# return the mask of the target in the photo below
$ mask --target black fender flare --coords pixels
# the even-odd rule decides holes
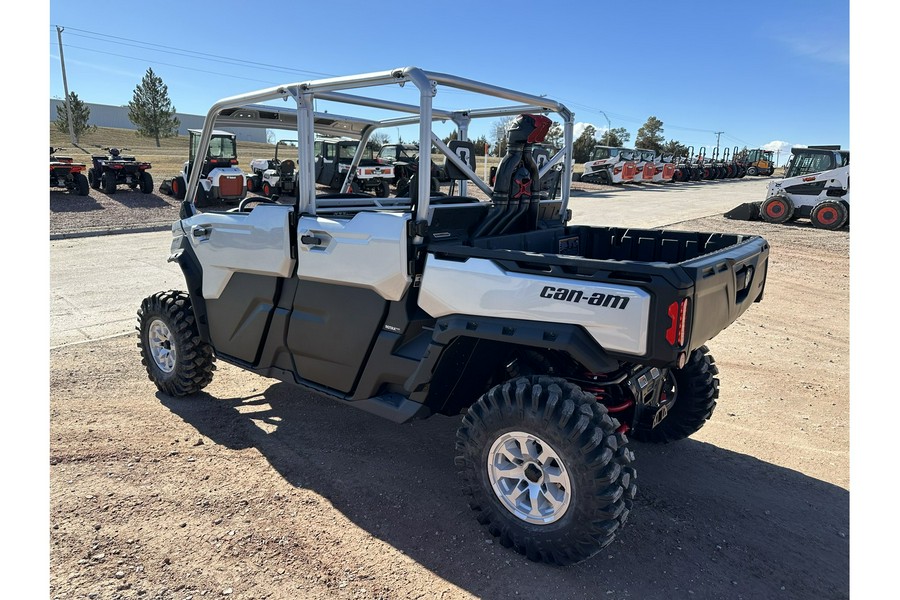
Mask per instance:
[[[428,405],[443,404],[437,398],[429,398],[429,387],[441,366],[445,350],[455,341],[463,339],[496,342],[531,348],[564,351],[591,372],[612,372],[620,366],[619,361],[611,356],[580,325],[463,315],[449,315],[436,320],[431,340],[422,360],[404,385],[412,400]]]

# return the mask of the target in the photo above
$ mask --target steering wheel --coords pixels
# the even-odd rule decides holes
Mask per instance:
[[[249,203],[253,202],[264,203],[276,204],[278,202],[274,199],[269,198],[265,197],[259,196],[257,197],[246,197],[239,202],[238,208],[238,212],[245,212],[246,207]]]

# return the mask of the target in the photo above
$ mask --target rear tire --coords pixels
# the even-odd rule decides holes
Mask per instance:
[[[76,173],[73,175],[76,186],[78,195],[84,196],[88,196],[90,191],[90,186],[87,177],[82,173]]]
[[[153,190],[153,182],[152,177],[149,172],[144,171],[141,175],[140,188],[142,193],[147,194],[151,193]]]
[[[194,394],[208,385],[212,380],[215,367],[212,347],[200,338],[190,298],[186,292],[171,290],[154,294],[144,299],[137,314],[140,353],[149,378],[162,393],[177,397]]]
[[[375,196],[382,198],[387,198],[390,194],[390,189],[389,185],[386,181],[382,181],[382,182],[377,191]]]
[[[758,168],[754,166],[751,166],[747,168],[746,173],[748,176],[754,176],[758,175]]]
[[[267,182],[263,182],[261,192],[263,196],[268,197],[266,198],[271,197],[272,193],[271,187],[269,183]]]
[[[546,376],[529,376],[510,380],[489,390],[467,412],[457,433],[457,466],[461,467],[465,493],[470,496],[470,506],[477,514],[477,519],[499,542],[532,560],[561,565],[573,564],[588,558],[609,544],[626,521],[636,493],[633,453],[627,448],[627,437],[616,431],[619,424],[595,398],[564,379]]]
[[[171,183],[172,195],[178,200],[184,200],[186,193],[186,183],[184,177],[178,176],[173,179]]]
[[[100,181],[96,174],[95,168],[88,169],[88,179],[90,187],[96,190],[100,190]]]
[[[104,172],[101,177],[101,183],[103,191],[107,194],[114,194],[117,186],[116,181],[115,175],[108,172]]]
[[[794,212],[795,208],[792,201],[784,195],[775,195],[766,199],[762,204],[760,208],[760,216],[764,221],[775,224],[780,224],[790,220]]]
[[[840,201],[829,201],[822,201],[814,207],[810,214],[810,220],[815,228],[830,230],[837,230],[844,226],[848,220],[848,211],[845,205]]]
[[[680,369],[671,369],[664,394],[674,394],[674,403],[670,406],[668,414],[657,426],[650,430],[633,430],[630,436],[642,442],[665,443],[684,439],[699,431],[711,417],[715,408],[719,394],[718,368],[705,345],[692,352],[685,366]]]

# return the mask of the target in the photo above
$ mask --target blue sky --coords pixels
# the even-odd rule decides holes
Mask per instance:
[[[256,10],[256,4],[221,0],[205,11],[200,4],[160,0],[146,5],[146,9],[111,10],[108,2],[51,0],[46,30],[50,97],[64,97],[56,30],[61,25],[69,90],[88,102],[119,105],[127,103],[148,66],[164,80],[177,111],[202,115],[219,98],[283,83],[413,65],[556,98],[575,112],[577,123],[591,123],[598,129],[625,127],[634,142],[638,128],[652,115],[664,121],[664,137],[690,145],[715,148],[718,131],[720,147],[789,147],[795,144],[850,144],[849,1],[727,2],[678,10],[673,2],[630,3],[629,19],[611,3],[595,1],[526,2],[420,1],[407,9],[369,2],[287,2]],[[435,105],[453,109],[469,107],[468,98],[440,91]],[[490,122],[473,123],[472,137],[489,132]],[[395,97],[415,103],[414,94]]]

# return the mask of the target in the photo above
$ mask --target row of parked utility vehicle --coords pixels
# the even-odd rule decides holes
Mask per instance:
[[[758,175],[771,176],[774,172],[774,163],[771,159],[771,152],[759,149],[741,152],[735,147],[733,152],[726,147],[720,158],[718,148],[711,155],[707,155],[705,147],[695,153],[692,145],[685,156],[677,156],[646,149],[636,149],[598,145],[593,148],[581,174],[575,174],[575,179],[584,182],[610,185],[651,182],[656,183],[724,179]]]

